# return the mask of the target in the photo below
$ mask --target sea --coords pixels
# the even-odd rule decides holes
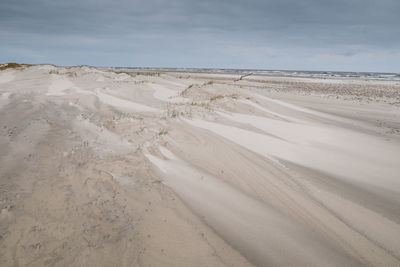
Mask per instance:
[[[273,70],[251,69],[225,69],[203,68],[154,68],[132,67],[120,67],[112,69],[115,69],[130,71],[164,71],[191,72],[218,73],[247,74],[251,73],[255,74],[287,76],[296,77],[303,77],[326,78],[336,78],[341,79],[346,78],[357,79],[372,80],[393,81],[400,82],[400,73],[371,72],[355,72],[333,71],[310,71],[288,70]]]

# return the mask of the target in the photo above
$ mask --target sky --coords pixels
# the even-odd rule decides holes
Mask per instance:
[[[60,65],[80,65],[103,66],[204,68],[224,68],[298,70],[400,72],[400,0],[212,0],[36,0],[0,0],[0,62],[45,63]]]

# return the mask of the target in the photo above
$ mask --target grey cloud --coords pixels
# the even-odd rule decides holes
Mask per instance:
[[[314,0],[250,0],[246,1],[230,0],[206,0],[202,1],[188,0],[173,0],[169,1],[155,0],[143,1],[133,0],[63,0],[1,0],[0,5],[0,49],[11,52],[0,52],[0,60],[24,58],[13,54],[9,48],[16,46],[21,51],[31,51],[36,55],[42,55],[50,61],[57,59],[56,63],[63,64],[74,60],[69,56],[68,61],[57,55],[57,51],[72,56],[87,52],[88,65],[99,60],[91,59],[89,55],[106,53],[120,58],[125,53],[124,57],[144,65],[163,65],[186,64],[190,61],[207,63],[206,59],[198,57],[208,54],[213,55],[213,60],[209,59],[210,65],[226,64],[239,65],[244,62],[249,65],[263,65],[256,60],[251,61],[241,52],[236,59],[238,63],[233,63],[225,51],[258,51],[262,54],[258,58],[265,58],[265,68],[273,68],[269,59],[290,53],[294,63],[296,58],[305,57],[314,51],[322,51],[327,54],[353,55],[357,50],[343,50],[343,47],[349,46],[380,51],[385,49],[398,51],[400,44],[400,0],[338,0],[334,1]],[[396,67],[396,63],[387,63],[390,68]],[[80,63],[83,57],[79,57],[74,62]],[[101,64],[106,66],[109,61],[105,61]],[[121,59],[114,62],[127,62]],[[267,51],[277,51],[272,54]]]

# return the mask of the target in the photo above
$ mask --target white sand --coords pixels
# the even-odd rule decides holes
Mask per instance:
[[[5,70],[0,73],[0,84],[7,83],[13,80],[14,78],[14,71],[12,70]]]
[[[92,91],[87,90],[83,90],[77,87],[68,79],[64,77],[59,77],[58,75],[54,75],[48,91],[46,95],[51,96],[61,96],[65,95],[65,90],[70,89],[75,91],[78,93],[86,95],[95,95],[98,99],[104,103],[113,107],[123,112],[160,112],[160,110],[141,104],[131,101],[119,98],[103,92],[99,89]],[[126,76],[130,76],[125,74]]]
[[[64,91],[68,89],[73,89],[74,87],[73,82],[72,84],[68,78],[53,74],[52,77],[51,83],[49,87],[49,89],[46,95],[51,96],[61,96],[65,95]]]
[[[329,135],[327,130],[279,122],[271,123],[271,120],[247,115],[236,115],[229,118],[244,123],[248,123],[270,133],[276,137],[265,135],[242,129],[202,120],[185,120],[188,124],[209,130],[261,155],[286,160],[307,167],[363,182],[395,191],[400,193],[400,181],[398,177],[398,169],[400,165],[400,150],[383,141],[377,140],[361,134],[341,133],[336,134],[332,131]],[[381,156],[384,152],[388,156],[383,159]],[[310,146],[311,141],[317,144]]]
[[[0,93],[0,108],[1,108],[9,103],[9,98],[11,94],[10,92],[3,92],[5,93]]]
[[[0,266],[309,266],[400,266],[400,105],[400,85],[391,82],[354,80],[298,78],[255,75],[236,82],[240,75],[234,74],[148,71],[139,73],[120,73],[88,67],[65,68],[43,65],[0,71]]]
[[[150,84],[151,88],[155,89],[154,90],[153,96],[157,99],[166,102],[175,102],[173,103],[185,102],[189,100],[178,96],[179,92],[180,91],[176,91],[169,89],[162,85],[154,84]]]
[[[172,187],[191,207],[202,215],[207,224],[217,231],[231,243],[239,247],[261,265],[265,263],[276,265],[290,265],[294,262],[299,265],[306,266],[317,264],[326,266],[338,264],[330,263],[329,258],[338,256],[320,246],[317,241],[280,215],[280,214],[238,190],[222,182],[217,178],[204,172],[197,170],[171,153],[163,147],[159,147],[160,151],[168,159],[162,160],[145,152],[146,157],[166,174],[165,178],[166,184]],[[309,251],[302,246],[303,241],[312,245],[314,253]]]
[[[103,93],[99,91],[98,90],[95,94],[99,99],[101,101],[119,110],[127,112],[133,112],[137,111],[142,112],[159,112],[160,110],[153,108],[149,106],[137,103],[127,100],[112,96],[113,95]]]

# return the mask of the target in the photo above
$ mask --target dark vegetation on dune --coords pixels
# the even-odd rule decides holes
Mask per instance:
[[[17,68],[31,66],[28,64],[21,64],[12,62],[10,63],[0,64],[0,70],[13,69]]]

